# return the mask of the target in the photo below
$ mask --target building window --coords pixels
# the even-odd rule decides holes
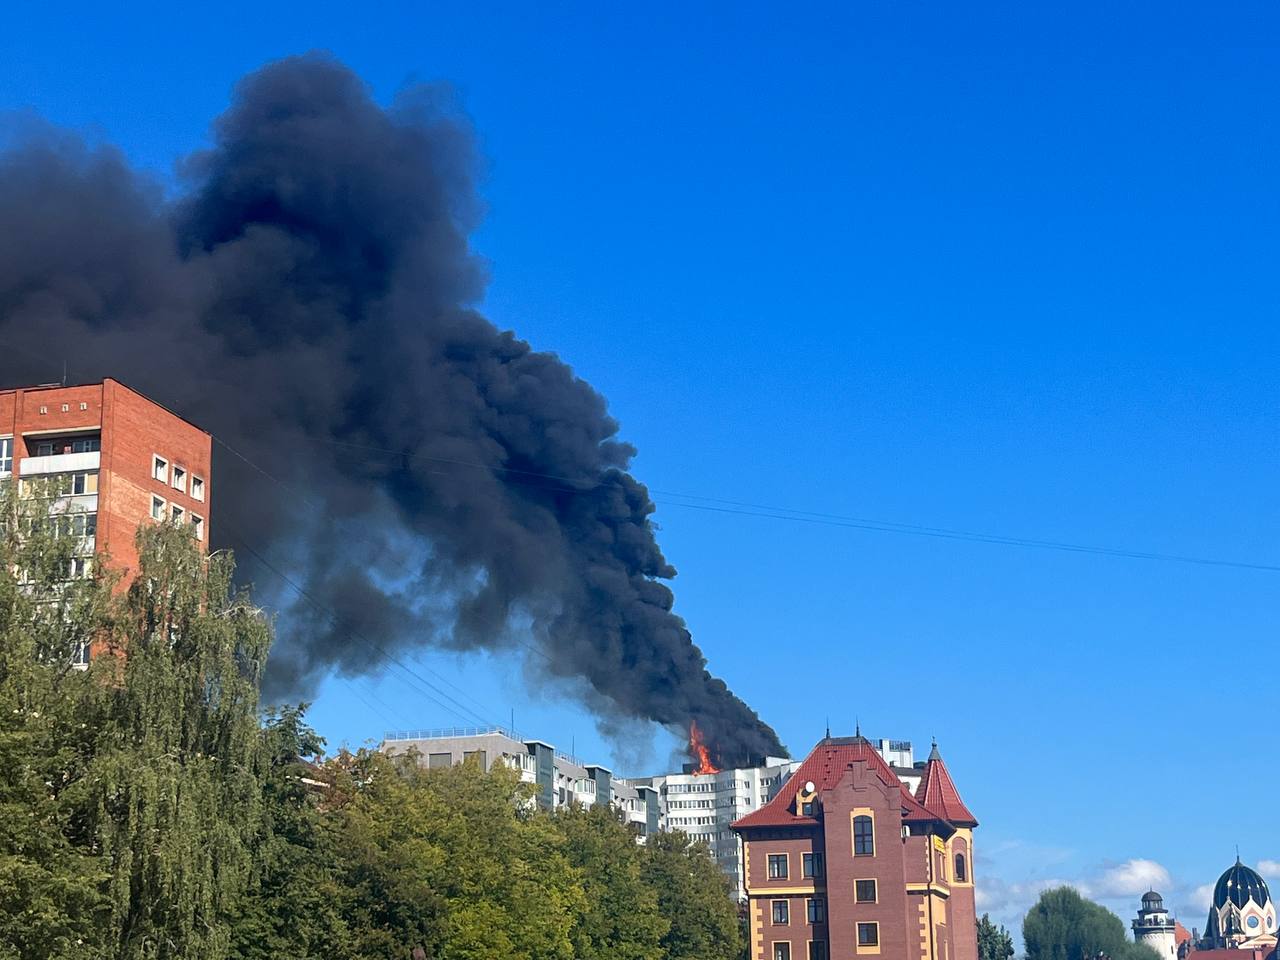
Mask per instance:
[[[84,557],[76,557],[71,559],[70,564],[70,575],[72,579],[85,579],[90,575],[91,567],[91,559]]]
[[[84,669],[88,667],[90,660],[90,652],[89,645],[86,641],[81,641],[76,644],[76,648],[72,656],[72,666],[79,669]]]
[[[877,902],[877,885],[875,879],[855,880],[855,899],[857,903],[873,903]]]
[[[88,407],[87,402],[80,402],[79,407],[79,411],[87,411]]]
[[[824,871],[823,854],[814,852],[807,852],[802,854],[802,876],[805,878],[811,878],[822,877]]]
[[[198,476],[192,475],[190,483],[190,494],[193,499],[199,501],[204,501],[204,479]]]
[[[0,438],[0,474],[8,474],[12,472],[13,447],[13,437]]]
[[[827,945],[825,941],[816,940],[809,943],[809,960],[828,960]]]
[[[205,532],[204,519],[197,515],[191,513],[190,517],[192,525],[194,529],[194,534],[197,541],[203,541],[205,537]]]
[[[779,942],[774,944],[773,949],[773,960],[791,960],[791,950],[789,942]]]
[[[186,493],[187,473],[185,469],[174,463],[172,470],[172,484],[173,488]]]
[[[788,879],[789,874],[788,867],[788,859],[786,854],[770,854],[768,857],[768,878],[772,880],[779,880]]]
[[[435,769],[446,768],[452,765],[452,753],[430,753],[428,756],[428,769]]]
[[[151,503],[151,518],[157,521],[164,521],[165,513],[166,502],[162,499],[153,495]]]
[[[802,803],[802,815],[810,817],[814,815],[814,802],[812,800]]]
[[[789,900],[774,900],[772,903],[772,921],[774,925],[789,925]]]
[[[168,483],[168,462],[156,454],[153,458],[153,479],[162,483]]]
[[[182,507],[181,507],[176,504],[171,505],[171,517],[174,522],[181,522],[185,512]]]
[[[872,818],[868,816],[859,816],[854,818],[853,824],[854,850],[855,855],[864,856],[874,855],[874,847],[873,824]]]
[[[825,901],[822,897],[816,897],[807,899],[807,918],[809,924],[818,924],[826,922]]]
[[[52,441],[46,441],[44,442],[38,442],[36,446],[36,456],[52,456],[54,450]]]
[[[955,880],[958,882],[967,882],[967,866],[964,854],[957,853],[955,857]]]
[[[100,437],[74,439],[71,444],[71,453],[81,453],[100,452]]]
[[[60,496],[94,494],[98,492],[98,473],[79,472],[75,473],[58,475],[56,482],[57,492]]]
[[[39,408],[39,415],[46,415],[48,411],[47,405],[41,405]]]
[[[857,924],[857,941],[859,946],[877,946],[879,943],[878,930],[878,923],[874,922],[861,922]]]

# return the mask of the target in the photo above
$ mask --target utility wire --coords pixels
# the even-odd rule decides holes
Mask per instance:
[[[419,687],[416,691],[458,718],[466,725],[497,726],[493,722],[460,702],[426,679],[381,645],[353,629],[345,626],[340,615],[318,600],[260,553],[234,527],[224,524],[248,552],[315,608],[329,617],[336,627],[376,651],[388,661],[434,693],[430,693]],[[452,708],[439,698],[453,704]]]
[[[746,516],[910,536],[1102,556],[1114,558],[1177,563],[1278,573],[1280,564],[1276,564],[1104,546],[930,526],[793,508],[649,488],[649,493],[663,499],[654,499],[655,505],[680,507],[730,515]],[[452,458],[447,458],[371,445],[320,439],[321,443],[349,449],[388,454],[408,461],[418,459],[506,475],[514,481],[554,492],[577,493],[607,485],[610,481],[597,478],[573,478]],[[215,437],[223,446],[249,464],[249,460]],[[541,480],[552,481],[560,486],[535,482]],[[273,480],[281,481],[251,464]]]

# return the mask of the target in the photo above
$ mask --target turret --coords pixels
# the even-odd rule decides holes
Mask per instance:
[[[1147,945],[1153,949],[1165,960],[1177,960],[1176,925],[1165,908],[1161,895],[1153,890],[1149,890],[1142,898],[1142,906],[1132,926],[1136,942]]]

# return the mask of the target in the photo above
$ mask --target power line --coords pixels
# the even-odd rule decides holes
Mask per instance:
[[[352,628],[346,626],[336,612],[318,600],[260,553],[234,527],[224,524],[245,549],[312,606],[329,617],[337,628],[370,647],[419,683],[433,691],[435,695],[418,687],[416,691],[467,724],[478,723],[483,726],[496,726],[493,722],[460,702],[430,682],[381,645]],[[440,697],[452,703],[453,707],[443,702]]]
[[[1092,555],[1123,559],[1178,563],[1275,573],[1280,572],[1280,564],[1273,564],[1096,545],[931,526],[809,510],[648,488],[650,494],[662,499],[654,499],[655,505],[680,507],[737,516],[746,516],[918,537]],[[422,453],[343,441],[319,439],[321,443],[358,450],[381,453],[411,460],[415,459],[503,474],[516,482],[556,492],[572,493],[585,492],[610,483],[600,478],[574,478],[451,458],[437,457]],[[221,445],[274,481],[284,483],[215,436]],[[545,480],[569,486],[553,486],[533,481]]]

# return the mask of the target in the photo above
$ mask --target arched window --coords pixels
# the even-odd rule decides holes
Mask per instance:
[[[867,816],[856,816],[853,821],[854,855],[874,855],[874,846],[873,823],[872,818]]]
[[[958,852],[955,856],[955,880],[958,882],[967,882],[967,869],[965,855]]]

